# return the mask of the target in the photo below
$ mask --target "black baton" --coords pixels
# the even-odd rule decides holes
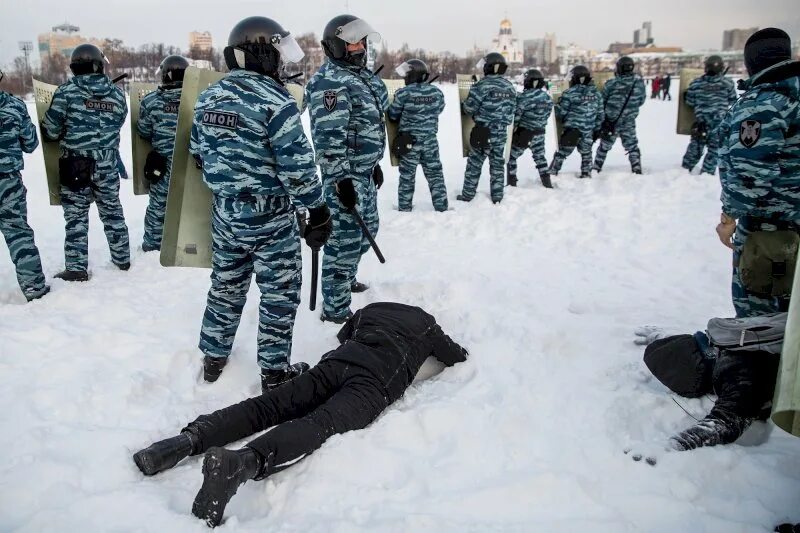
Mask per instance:
[[[358,211],[354,206],[350,211],[356,220],[362,231],[368,240],[370,244],[378,259],[381,263],[385,263],[386,261],[378,246]]]
[[[127,73],[123,73],[112,80],[112,84],[115,84],[127,78],[128,76],[128,74]]]
[[[311,289],[310,302],[309,306],[311,311],[314,311],[316,307],[317,292],[318,288],[319,268],[319,249],[315,248],[312,251],[312,268]]]

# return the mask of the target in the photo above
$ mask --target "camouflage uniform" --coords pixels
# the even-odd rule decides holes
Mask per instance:
[[[294,321],[300,298],[301,272],[300,236],[295,216],[293,202],[309,207],[322,205],[322,193],[314,165],[313,152],[302,128],[296,102],[283,87],[271,78],[251,71],[235,69],[227,77],[212,85],[200,95],[196,106],[190,142],[190,152],[202,161],[203,179],[213,193],[212,216],[212,266],[211,283],[200,336],[199,348],[205,355],[217,358],[227,358],[231,351],[253,272],[261,293],[259,309],[258,362],[262,369],[284,370],[289,364]]]
[[[21,289],[28,300],[38,298],[46,292],[45,280],[38,250],[34,241],[34,233],[27,221],[26,189],[23,184],[20,172],[24,166],[22,153],[32,153],[38,145],[36,130],[31,121],[24,103],[10,94],[0,91],[0,232],[4,237],[16,270],[17,278]]]
[[[737,221],[734,240],[732,296],[737,315],[741,317],[783,311],[788,302],[749,294],[742,284],[737,266],[748,235],[753,231],[770,231],[794,224],[795,230],[800,228],[800,132],[800,62],[788,62],[768,68],[750,80],[748,90],[725,115],[719,127],[720,141],[720,170],[722,211]]]
[[[42,133],[49,139],[60,139],[61,156],[74,155],[94,158],[96,165],[90,186],[78,191],[73,191],[61,185],[61,198],[65,220],[65,265],[67,271],[86,271],[88,266],[88,214],[92,201],[96,201],[99,216],[104,225],[113,263],[119,266],[129,264],[130,256],[128,231],[119,197],[119,181],[121,160],[119,154],[120,131],[128,112],[125,96],[122,90],[112,84],[110,79],[102,74],[89,74],[74,77],[55,91],[51,104],[42,121]]]
[[[702,165],[702,172],[714,174],[716,170],[720,138],[717,129],[726,111],[737,99],[737,94],[732,81],[720,75],[715,76],[705,75],[692,81],[684,96],[686,104],[693,108],[696,122],[705,124],[707,129],[707,136],[706,141],[699,140],[692,138],[683,159],[682,167],[688,170],[693,169],[702,157],[704,145],[708,149]]]
[[[555,107],[555,113],[562,121],[564,128],[574,128],[580,130],[581,136],[577,147],[582,159],[581,168],[582,175],[591,174],[592,160],[593,132],[599,129],[605,117],[603,107],[601,94],[593,84],[587,85],[577,84],[564,91]],[[550,168],[552,174],[557,174],[560,170],[564,160],[570,155],[575,148],[574,146],[560,146],[555,155]]]
[[[152,249],[159,249],[161,245],[168,189],[170,180],[172,159],[177,124],[178,112],[181,94],[181,87],[168,89],[159,89],[146,95],[141,102],[137,130],[139,136],[149,141],[156,152],[167,159],[167,171],[159,181],[150,184],[149,202],[144,221],[144,226],[143,246]]]
[[[544,89],[538,88],[530,88],[517,95],[514,120],[515,128],[521,127],[536,132],[527,148],[531,150],[532,156],[540,176],[547,175],[548,165],[545,152],[545,129],[553,107],[552,99]],[[526,149],[512,146],[510,157],[507,167],[509,182],[516,181],[517,159],[523,154]]]
[[[636,120],[640,108],[646,100],[646,90],[643,80],[633,74],[627,74],[611,79],[606,83],[602,92],[604,103],[604,112],[606,121],[614,121],[614,134],[607,140],[602,138],[595,156],[594,167],[597,171],[601,171],[607,155],[619,136],[629,159],[632,171],[641,173],[641,159],[636,132]]]
[[[400,174],[398,190],[398,203],[400,211],[411,211],[417,166],[421,163],[425,177],[428,182],[434,208],[438,211],[446,211],[448,207],[447,193],[445,185],[437,138],[438,126],[438,118],[445,106],[443,94],[439,88],[427,83],[413,83],[397,91],[393,103],[388,109],[388,117],[394,121],[399,121],[398,132],[412,135],[414,139],[413,148],[406,154],[400,157]]]
[[[369,243],[352,215],[343,208],[336,194],[336,183],[347,178],[351,178],[358,196],[358,203],[356,207],[373,236],[377,234],[379,223],[376,199],[377,191],[371,178],[373,170],[383,156],[385,147],[384,114],[388,107],[388,94],[384,83],[368,69],[360,69],[340,60],[328,59],[306,86],[305,100],[310,110],[312,136],[316,153],[316,160],[320,167],[326,200],[331,212],[333,231],[325,246],[322,269],[323,314],[328,317],[341,318],[348,315],[351,298],[351,284],[355,280],[360,257],[370,249]]]
[[[484,149],[471,148],[468,157],[461,197],[468,201],[475,197],[484,161],[488,156],[490,167],[490,193],[493,202],[500,202],[503,197],[505,163],[504,152],[508,137],[508,127],[514,120],[517,93],[511,82],[499,75],[489,75],[476,82],[471,88],[468,96],[462,105],[464,113],[474,118],[476,125],[486,127],[490,129],[489,147]]]

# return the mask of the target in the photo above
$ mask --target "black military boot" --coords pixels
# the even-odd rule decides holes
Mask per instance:
[[[204,366],[204,380],[210,383],[214,382],[218,379],[227,363],[227,357],[213,357],[206,355],[203,360]]]
[[[193,502],[192,511],[193,515],[205,521],[209,527],[216,527],[221,523],[226,505],[236,493],[239,487],[247,481],[259,477],[266,461],[262,456],[252,448],[247,447],[237,450],[229,450],[218,447],[212,447],[205,454],[202,470],[204,478],[203,483]]]
[[[31,296],[25,295],[27,301],[30,302],[41,298],[50,292],[50,290],[51,290],[49,285],[45,285],[41,292],[37,294]]]
[[[592,177],[591,173],[581,173],[579,176],[580,179],[591,179]]]
[[[323,312],[320,316],[320,320],[323,322],[330,322],[338,324],[343,324],[353,316],[352,312],[348,312],[344,317],[333,317],[328,315]]]
[[[463,194],[459,194],[456,198],[457,201],[469,202],[473,199],[469,198],[469,199],[464,196]]]
[[[355,279],[351,285],[351,292],[354,293],[362,293],[369,289],[369,286],[356,280]]]
[[[632,170],[632,173],[636,175],[641,175],[642,173],[642,169],[641,165],[636,164],[631,166]]]
[[[55,275],[54,278],[61,279],[68,282],[84,282],[89,281],[90,277],[87,271],[75,271],[65,270]]]
[[[161,250],[159,246],[150,245],[146,244],[142,244],[142,248],[143,252],[148,252]],[[302,235],[302,231],[300,234]]]
[[[308,371],[311,367],[306,363],[300,362],[289,366],[287,369],[279,370],[261,369],[261,375],[262,393],[266,393],[284,383]]]
[[[553,187],[550,177],[551,176],[547,173],[542,173],[541,175],[540,173],[540,178],[542,185],[546,188],[552,189]]]
[[[123,263],[113,263],[122,271],[128,271],[130,268],[130,262],[127,262]]]
[[[180,461],[196,452],[199,445],[199,439],[193,432],[185,431],[178,435],[155,443],[146,448],[135,453],[132,458],[140,471],[146,476],[150,476],[173,467]]]
[[[509,186],[516,187],[518,183],[518,180],[515,174],[510,173],[512,172],[507,172],[507,185]]]

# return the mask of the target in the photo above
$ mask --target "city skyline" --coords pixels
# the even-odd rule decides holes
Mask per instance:
[[[220,3],[203,0],[189,3],[183,0],[166,5],[154,0],[142,0],[133,7],[115,5],[115,17],[109,21],[106,1],[83,0],[81,12],[62,2],[51,0],[29,0],[26,13],[47,13],[49,19],[35,18],[17,11],[3,17],[0,33],[0,65],[7,65],[20,55],[18,41],[36,41],[39,35],[66,21],[81,28],[80,35],[90,38],[117,38],[133,48],[148,43],[162,43],[188,50],[188,34],[192,31],[210,31],[216,47],[224,46],[230,28],[240,19],[250,15],[272,16],[296,35],[314,31],[319,36],[327,20],[345,11],[345,5],[349,3],[349,11],[367,20],[379,31],[390,48],[398,48],[403,44],[436,52],[448,51],[461,55],[474,46],[489,48],[503,18],[508,17],[513,25],[514,36],[520,40],[540,38],[546,33],[555,33],[559,44],[575,43],[586,48],[601,51],[614,41],[632,41],[634,29],[640,28],[643,21],[652,21],[655,44],[661,46],[679,46],[689,50],[721,49],[724,29],[775,26],[786,30],[794,39],[800,36],[800,11],[792,8],[796,0],[766,0],[757,4],[749,0],[712,0],[700,3],[693,0],[674,0],[669,4],[647,0],[634,10],[625,8],[623,2],[607,2],[603,5],[587,0],[573,0],[569,10],[552,9],[554,2],[528,2],[512,0],[487,5],[485,10],[457,11],[457,3],[405,0],[404,9],[391,17],[376,3],[363,0],[318,0],[308,3],[313,8],[302,12],[281,2],[270,0],[256,4],[249,1],[230,1],[222,10]],[[574,21],[568,17],[580,9],[582,16]],[[604,20],[602,27],[592,27],[591,20]],[[693,18],[684,16],[689,11],[695,12]],[[37,49],[32,55],[39,61]],[[443,28],[439,23],[449,21]]]

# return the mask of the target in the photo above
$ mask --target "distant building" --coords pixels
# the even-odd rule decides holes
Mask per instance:
[[[559,60],[558,52],[555,33],[545,33],[544,40],[544,60],[545,64],[551,64]]]
[[[573,67],[577,65],[588,65],[591,59],[596,55],[594,51],[583,48],[573,43],[570,43],[566,46],[558,48],[558,56],[561,62],[561,73],[565,74]]]
[[[614,54],[621,54],[625,51],[634,48],[634,44],[631,42],[626,43],[624,42],[614,42],[609,45],[607,52]]]
[[[654,40],[652,34],[652,22],[648,21],[643,23],[641,28],[634,31],[633,38],[633,48],[640,48],[654,45]]]
[[[508,19],[502,19],[498,36],[493,41],[493,51],[498,52],[504,56],[509,64],[519,64],[523,63],[524,55],[522,47],[517,38],[513,36],[511,21]]]
[[[541,38],[529,39],[523,41],[523,52],[526,66],[541,67],[546,65],[544,58],[544,54],[545,40]]]
[[[725,30],[723,33],[723,39],[722,50],[726,51],[743,50],[746,42],[749,37],[760,28],[754,27],[752,28],[741,28]]]
[[[51,32],[38,35],[38,42],[40,58],[43,61],[49,59],[54,55],[60,55],[69,59],[75,47],[84,43],[90,43],[96,45],[102,49],[105,44],[105,40],[101,40],[83,37],[79,34],[80,28],[65,22],[66,23],[53,27]]]
[[[209,31],[200,32],[196,31],[189,32],[189,50],[210,51],[212,48],[212,37]]]

